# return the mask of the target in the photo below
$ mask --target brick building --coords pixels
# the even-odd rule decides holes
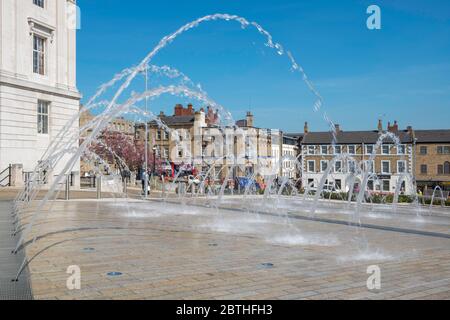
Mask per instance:
[[[175,106],[173,115],[167,115],[161,112],[158,119],[169,128],[171,132],[160,127],[157,121],[149,122],[148,139],[150,152],[154,152],[159,163],[163,163],[164,170],[170,169],[170,165],[184,165],[195,167],[198,173],[210,170],[220,178],[241,176],[256,172],[262,176],[270,175],[272,171],[271,130],[254,127],[254,116],[248,111],[245,119],[237,121],[234,127],[221,127],[217,125],[219,116],[212,108],[202,109],[196,111],[190,103],[186,108],[179,104]],[[136,138],[143,141],[145,137],[145,124],[138,124],[136,128]],[[228,171],[233,168],[233,172]]]
[[[399,130],[397,121],[392,125],[388,124],[387,130],[384,130],[380,120],[377,130],[369,131],[344,131],[337,124],[336,131],[337,144],[333,145],[333,135],[329,132],[310,132],[306,123],[305,131],[301,141],[302,181],[303,186],[312,185],[316,188],[329,167],[333,166],[325,184],[333,186],[338,190],[347,192],[355,179],[357,182],[353,185],[356,189],[360,186],[363,179],[362,174],[358,173],[357,166],[370,170],[374,175],[369,181],[367,186],[370,191],[377,192],[394,193],[400,178],[402,181],[400,185],[402,192],[410,194],[415,193],[412,187],[413,163],[413,147],[414,137],[411,126],[404,130]],[[376,143],[385,132],[391,132],[399,137],[400,145],[396,146],[390,138],[385,139],[376,153],[373,163],[369,163],[370,157],[375,150]],[[332,159],[339,158],[333,164]]]

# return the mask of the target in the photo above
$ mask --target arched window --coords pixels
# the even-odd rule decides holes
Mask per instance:
[[[444,174],[450,174],[450,161],[449,163],[448,161],[444,163]]]

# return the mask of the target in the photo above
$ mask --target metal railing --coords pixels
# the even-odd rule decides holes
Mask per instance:
[[[0,187],[6,187],[11,186],[11,165],[10,165],[0,173]]]

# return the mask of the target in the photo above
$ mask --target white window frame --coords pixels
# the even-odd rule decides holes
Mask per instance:
[[[402,174],[400,173],[407,173],[408,169],[407,171],[407,165],[406,160],[398,160],[397,163],[397,173]],[[404,171],[402,172],[399,170],[400,166],[400,163],[403,163],[404,165]]]
[[[381,173],[384,174],[391,174],[391,161],[389,160],[382,160],[381,163]],[[384,171],[384,163],[388,163],[389,167],[389,171],[388,172]]]
[[[334,155],[338,155],[343,153],[343,149],[342,145],[335,145],[337,146],[333,146],[333,153]],[[338,153],[336,152],[336,148],[340,148],[340,153]]]
[[[356,145],[348,145],[347,148],[347,153],[351,155],[355,155],[356,153]],[[354,152],[350,153],[352,152],[349,151],[350,147],[354,148]]]
[[[357,169],[356,171],[356,161],[354,160],[348,160],[347,163],[347,172],[350,173],[356,173]],[[351,168],[351,164],[353,164],[353,168],[354,168],[352,172]]]
[[[375,173],[376,169],[375,166],[375,162],[374,160],[368,161],[370,160],[365,160],[364,163],[364,170],[368,171],[367,170],[367,167],[370,161],[371,165],[371,169],[370,173]]]
[[[308,145],[307,147],[307,151],[308,155],[315,155],[316,147],[317,146],[312,145]],[[310,151],[313,150],[312,152]]]
[[[407,151],[407,146],[404,144],[402,144],[398,146],[397,149],[397,155],[406,155]],[[404,152],[402,154],[400,151],[400,147],[404,148]]]
[[[37,114],[37,119],[36,117],[37,123],[37,134],[40,135],[49,135],[50,129],[50,102],[48,101],[42,100],[38,100],[37,105],[37,110],[36,108]],[[44,131],[45,126],[42,126],[41,123],[43,123],[41,119],[45,119],[46,123],[46,132],[44,132],[45,130]],[[46,112],[42,111],[42,107],[46,107]]]
[[[33,0],[33,4],[40,8],[45,9],[46,7],[46,1],[44,0]]]
[[[308,160],[307,163],[307,172],[311,173],[315,173],[316,171],[316,167],[315,169],[316,165],[315,166],[316,161],[314,160]],[[311,172],[310,167],[310,163],[313,163],[313,169]]]
[[[383,192],[390,192],[391,184],[390,180],[388,179],[383,179],[381,182],[381,188]],[[388,182],[389,183],[389,187],[388,190],[385,190],[384,185],[385,182]]]
[[[381,154],[384,155],[389,155],[391,154],[390,150],[391,152],[391,145],[387,144],[383,144],[382,146],[381,144]],[[388,147],[388,152],[386,153],[385,154],[384,147]]]
[[[375,148],[373,144],[372,144],[365,145],[365,149],[364,147],[365,151],[364,149],[366,155],[372,155],[373,151],[374,153],[374,148]],[[372,148],[372,152],[368,152],[368,148],[370,147]]]
[[[45,37],[36,33],[32,33],[32,70],[33,74],[36,74],[42,76],[46,76],[47,74],[47,40],[49,40]],[[42,50],[38,49],[35,48],[35,44],[37,38],[38,39],[42,41]],[[35,55],[37,55],[36,59]]]
[[[329,153],[329,146],[327,145],[321,145],[320,147],[320,151],[322,155],[328,155]],[[326,151],[324,154],[323,149],[324,147],[326,150]]]
[[[342,160],[337,160],[336,162],[335,160],[334,171],[336,173],[342,173],[343,171],[343,164]],[[340,169],[338,170],[337,171],[336,164],[339,163],[340,165]]]

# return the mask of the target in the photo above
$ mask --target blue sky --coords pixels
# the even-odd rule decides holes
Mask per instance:
[[[450,0],[417,1],[381,0],[303,1],[295,0],[191,0],[156,1],[138,0],[77,0],[81,10],[81,29],[78,33],[78,86],[86,101],[95,91],[98,86],[112,78],[114,74],[127,67],[135,65],[165,36],[173,32],[184,24],[207,14],[220,13],[236,14],[257,22],[272,34],[275,40],[289,50],[304,69],[324,99],[323,109],[335,123],[339,123],[344,130],[375,129],[380,116],[385,122],[398,120],[402,128],[411,125],[416,128],[450,128]],[[236,22],[212,22],[185,33],[157,55],[153,63],[159,65],[169,65],[182,71],[203,88],[216,101],[231,111],[235,119],[242,118],[249,109],[255,114],[256,126],[280,129],[290,132],[302,131],[304,122],[310,122],[310,130],[328,130],[322,114],[313,111],[314,98],[298,74],[292,73],[288,59],[265,47],[264,38],[253,29],[242,30]],[[366,9],[371,4],[380,5],[382,14],[382,30],[368,30],[366,26]],[[151,107],[156,114],[161,110],[172,113],[173,103],[190,101],[165,97],[152,102]]]

